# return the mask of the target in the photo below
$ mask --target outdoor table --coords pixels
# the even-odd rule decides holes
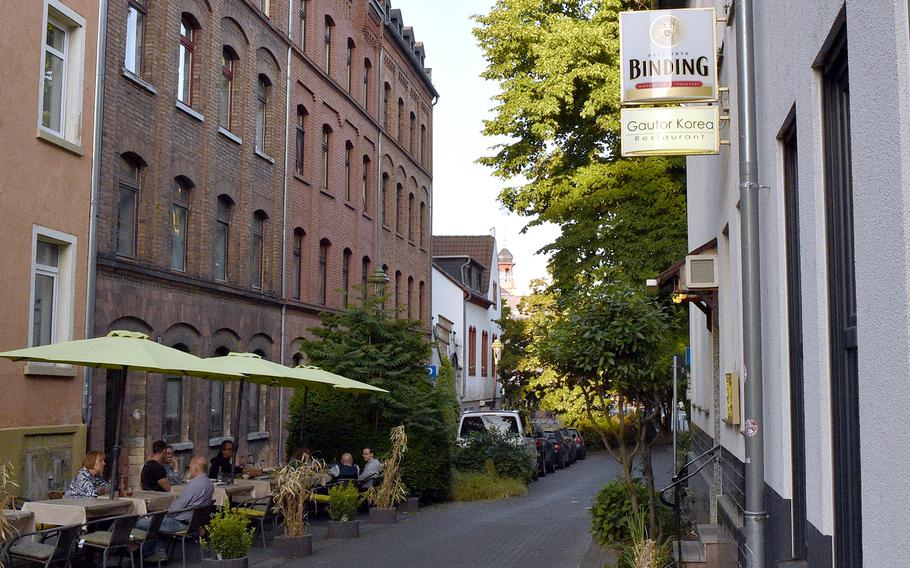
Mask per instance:
[[[270,496],[275,483],[275,479],[260,479],[253,478],[249,479],[235,479],[234,484],[238,486],[250,486],[252,489],[250,495],[251,498],[255,499],[263,497]]]
[[[124,497],[135,502],[136,506],[137,514],[144,515],[149,512],[167,509],[176,498],[176,494],[168,492],[147,491],[144,490],[140,491],[133,491],[132,496]]]
[[[248,495],[252,492],[252,486],[248,485],[228,484],[216,484],[215,485],[213,497],[214,504],[218,507],[223,507],[225,502],[231,497],[235,497],[239,496]],[[171,488],[171,494],[178,495],[185,489],[186,485],[176,485]]]
[[[140,514],[137,508],[137,501],[123,498],[111,499],[107,497],[99,498],[69,498],[41,501],[31,501],[24,504],[22,510],[34,513],[34,522],[46,525],[56,525],[83,524],[92,519],[128,514]]]
[[[0,512],[17,532],[20,535],[35,532],[36,528],[35,521],[35,517],[32,512],[4,509]],[[5,541],[0,537],[0,545]]]

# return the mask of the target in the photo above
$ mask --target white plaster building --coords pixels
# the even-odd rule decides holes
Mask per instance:
[[[494,236],[433,236],[432,309],[436,350],[434,354],[434,365],[444,355],[449,357],[455,369],[457,394],[464,410],[495,407],[501,397],[502,389],[496,378],[496,363],[492,345],[502,334],[497,322],[501,316],[501,304],[497,248]]]
[[[907,1],[815,0],[808,2],[777,0],[753,3],[757,102],[762,335],[764,460],[767,567],[795,558],[812,567],[894,567],[910,565],[910,474],[910,431],[906,419],[910,402],[910,231],[910,33]],[[727,382],[741,394],[748,373],[742,359],[742,309],[735,27],[718,22],[720,84],[730,87],[721,104],[733,120],[722,125],[723,138],[731,141],[717,156],[689,157],[687,178],[689,246],[719,258],[719,287],[715,297],[705,296],[708,315],[693,305],[690,310],[693,454],[721,443],[723,456],[695,482],[697,518],[727,527],[742,555],[743,465],[745,458],[742,414],[726,416]],[[721,16],[727,0],[686,2],[689,7],[715,6]],[[675,269],[661,275],[666,284],[676,281]]]

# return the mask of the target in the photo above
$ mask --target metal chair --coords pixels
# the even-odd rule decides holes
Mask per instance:
[[[148,543],[154,543],[160,539],[160,529],[162,522],[168,513],[167,508],[163,510],[152,512],[142,518],[149,518],[149,525],[147,529],[134,528],[131,532],[132,541],[139,544],[140,568],[144,567],[145,548]],[[160,568],[161,561],[156,562]]]
[[[232,511],[239,513],[245,516],[249,521],[257,524],[262,538],[263,548],[266,548],[266,544],[265,523],[269,521],[272,523],[273,531],[277,531],[277,527],[278,515],[274,507],[274,499],[270,496],[264,496],[244,503],[242,507],[233,508]]]
[[[170,514],[174,514],[188,511],[192,511],[193,515],[187,529],[173,534],[162,533],[162,535],[170,537],[176,541],[179,540],[181,544],[182,560],[182,566],[185,568],[186,564],[186,546],[187,542],[194,543],[199,543],[203,533],[203,528],[209,521],[213,507],[212,505],[208,505],[200,507],[183,509],[179,511],[175,511]]]
[[[67,565],[70,559],[81,532],[81,525],[65,525],[50,529],[22,534],[12,539],[4,546],[2,555],[10,563],[14,560],[37,564],[46,568],[53,565]],[[53,544],[49,545],[47,541],[57,538]]]
[[[111,551],[119,551],[121,562],[124,550],[129,553],[131,567],[135,568],[133,553],[137,547],[132,538],[132,533],[139,518],[139,515],[121,515],[123,516],[112,517],[91,521],[85,525],[87,531],[82,537],[83,549],[94,548],[103,551],[101,563],[101,568],[106,568],[108,557]],[[106,530],[91,530],[90,526],[101,524],[109,525]]]

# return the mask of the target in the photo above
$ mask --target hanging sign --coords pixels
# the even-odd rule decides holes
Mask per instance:
[[[695,107],[621,108],[621,153],[623,157],[671,155],[706,155],[719,153],[719,133],[718,129],[719,115],[718,107],[714,106]]]
[[[620,32],[621,86],[621,104],[631,104],[674,102],[705,102],[717,100],[716,23],[714,7],[693,9],[662,10],[623,12],[619,16]]]

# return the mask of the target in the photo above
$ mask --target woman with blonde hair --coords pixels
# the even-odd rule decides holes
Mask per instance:
[[[105,456],[103,452],[95,450],[87,453],[84,460],[83,465],[69,486],[64,494],[64,498],[96,498],[100,495],[108,493],[110,489],[110,485],[102,476],[106,462]]]

